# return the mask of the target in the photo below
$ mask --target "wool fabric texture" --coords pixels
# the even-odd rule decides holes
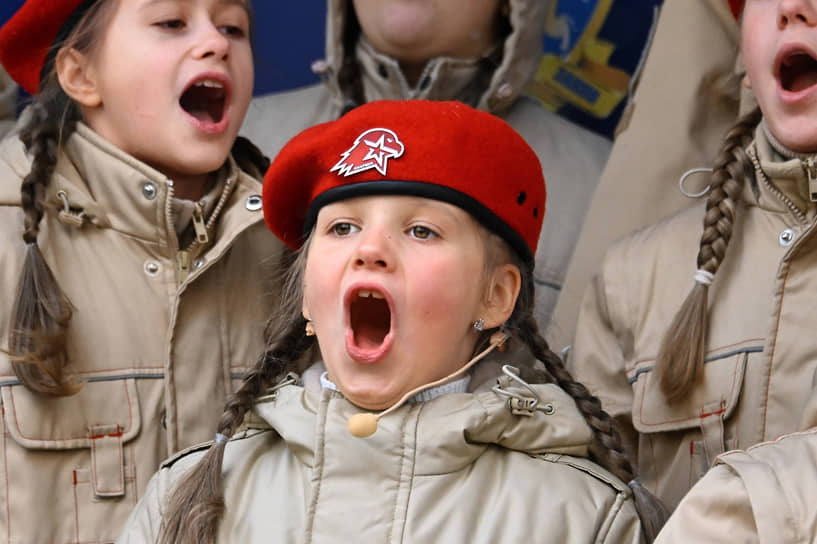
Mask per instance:
[[[457,102],[411,100],[407,101],[377,101],[360,106],[337,120],[311,127],[291,139],[277,155],[265,177],[263,191],[264,214],[268,227],[290,248],[297,249],[311,229],[321,207],[332,202],[357,196],[395,194],[424,197],[444,201],[463,208],[489,229],[501,236],[525,260],[530,261],[535,253],[545,211],[546,189],[541,167],[536,154],[508,124],[497,117]]]
[[[0,30],[0,62],[12,78],[26,91],[31,94],[37,94],[39,87],[41,73],[51,48],[63,25],[80,5],[87,0],[27,0]]]

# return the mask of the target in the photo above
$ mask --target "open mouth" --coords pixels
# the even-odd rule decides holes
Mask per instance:
[[[352,331],[354,345],[361,350],[367,351],[376,350],[380,348],[391,329],[391,310],[382,293],[374,290],[359,290],[351,299],[349,308],[350,314],[350,324]]]
[[[212,79],[203,79],[195,82],[186,89],[182,95],[179,102],[182,109],[194,118],[203,123],[219,124],[224,118],[226,106],[227,91],[223,82]]]
[[[795,51],[784,56],[780,62],[779,73],[779,79],[781,86],[785,91],[792,92],[798,92],[817,84],[817,61],[808,53],[804,51]]]

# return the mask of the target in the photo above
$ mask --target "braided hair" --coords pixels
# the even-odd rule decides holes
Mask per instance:
[[[59,150],[72,133],[81,117],[77,106],[60,87],[55,68],[55,60],[62,48],[72,48],[82,53],[89,52],[113,10],[114,3],[103,1],[85,2],[76,13],[76,22],[64,36],[57,38],[43,68],[39,94],[34,99],[20,132],[19,136],[32,160],[30,170],[21,183],[21,201],[24,220],[23,239],[26,245],[25,256],[12,308],[8,342],[12,368],[22,384],[35,393],[50,396],[70,395],[78,391],[80,385],[67,375],[66,331],[72,314],[72,306],[43,257],[38,241],[40,227],[45,211],[45,194],[58,160]]]
[[[653,542],[670,513],[661,502],[640,484],[631,456],[625,448],[613,418],[603,409],[600,400],[570,374],[561,358],[551,350],[540,331],[533,313],[534,289],[532,264],[518,264],[521,274],[521,288],[514,311],[505,326],[506,330],[521,341],[530,351],[534,358],[544,364],[544,372],[532,366],[522,371],[522,378],[531,383],[555,383],[571,396],[593,433],[593,442],[590,449],[590,458],[612,472],[623,482],[627,482],[633,493],[635,504],[647,542]]]
[[[602,408],[599,399],[590,394],[584,385],[574,380],[559,357],[551,351],[539,331],[533,312],[534,293],[533,264],[519,262],[506,243],[497,235],[483,229],[487,256],[486,272],[508,261],[520,268],[521,289],[512,314],[505,326],[506,330],[526,345],[534,357],[544,363],[544,371],[531,364],[520,369],[522,378],[531,383],[556,383],[572,397],[593,432],[594,442],[591,448],[591,458],[612,472],[623,481],[629,482],[647,539],[651,543],[669,515],[665,507],[639,483],[629,456],[626,452],[612,418]],[[258,397],[290,371],[296,370],[298,363],[314,344],[314,338],[304,335],[305,320],[300,315],[303,275],[309,245],[309,241],[295,254],[286,252],[283,258],[289,268],[280,315],[270,321],[270,327],[277,327],[277,332],[271,333],[270,347],[246,377],[242,385],[226,404],[217,432],[226,437],[233,435]],[[217,440],[192,470],[182,478],[172,492],[160,532],[159,543],[164,544],[177,543],[186,544],[215,542],[219,523],[224,510],[222,463],[227,440]],[[486,338],[493,331],[484,331]],[[292,315],[300,316],[293,322]]]
[[[296,370],[301,359],[315,345],[314,338],[304,335],[306,323],[300,312],[301,285],[308,246],[308,241],[298,252],[284,251],[281,257],[281,264],[287,272],[280,311],[270,319],[267,328],[268,348],[245,377],[240,387],[227,401],[217,429],[217,434],[228,438],[234,434],[254,404],[256,399],[288,372]],[[217,440],[192,470],[181,479],[171,495],[161,527],[158,542],[162,544],[194,544],[215,542],[219,523],[225,509],[223,490],[222,463],[227,440]],[[292,320],[293,314],[299,318]]]
[[[736,208],[748,174],[751,170],[751,162],[747,154],[746,149],[761,118],[760,109],[755,109],[742,117],[727,134],[725,141],[717,158],[711,179],[711,189],[707,199],[704,226],[697,257],[697,269],[714,277],[720,267],[732,236]],[[696,281],[692,289],[676,314],[662,341],[656,365],[662,390],[670,403],[680,400],[688,394],[697,379],[703,375],[704,355],[707,329],[708,283]]]

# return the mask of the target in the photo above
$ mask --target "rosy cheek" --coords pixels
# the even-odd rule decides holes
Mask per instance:
[[[461,277],[461,270],[453,273],[450,266],[431,264],[415,273],[415,288],[411,295],[420,315],[425,318],[429,318],[446,320],[452,318],[457,312],[451,309],[462,308],[464,302],[468,305],[467,288],[468,282]]]

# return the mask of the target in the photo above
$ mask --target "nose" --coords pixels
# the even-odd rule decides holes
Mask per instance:
[[[809,26],[815,26],[817,23],[817,11],[812,0],[780,0],[778,7],[778,26],[782,29],[791,24],[803,23]]]
[[[230,51],[230,39],[222,33],[220,29],[209,23],[205,25],[193,52],[195,59],[205,59],[211,57],[224,60],[228,58]]]
[[[379,229],[365,229],[358,238],[359,242],[354,257],[354,266],[357,268],[386,271],[391,270],[394,264],[394,259],[390,250],[391,235]]]

